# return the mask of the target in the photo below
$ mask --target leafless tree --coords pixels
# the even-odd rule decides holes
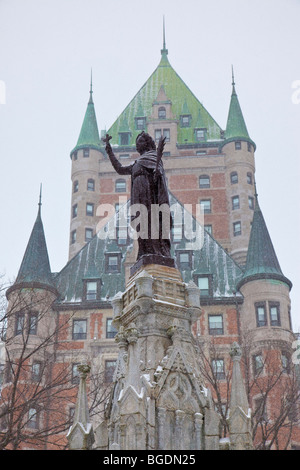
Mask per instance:
[[[72,369],[71,364],[78,363],[78,355],[73,359],[74,352],[70,351],[66,356],[59,350],[59,337],[69,325],[73,312],[58,321],[58,315],[51,307],[53,299],[46,293],[42,294],[34,289],[26,289],[26,295],[17,293],[13,295],[9,303],[9,308],[2,312],[2,322],[6,325],[4,337],[5,351],[5,364],[0,403],[0,449],[9,449],[30,448],[47,449],[51,448],[62,449],[66,447],[66,438],[67,431],[72,423],[72,412],[75,406],[78,388],[78,378],[76,374],[76,369]],[[102,402],[106,400],[109,384],[104,384],[104,371],[97,371],[89,377],[89,400],[91,404],[91,415],[98,413]],[[38,324],[40,335],[34,334]],[[6,307],[5,300],[2,306]]]
[[[252,413],[253,442],[256,449],[278,449],[283,450],[288,448],[294,427],[300,425],[300,392],[295,369],[287,356],[287,362],[283,364],[278,353],[272,346],[265,345],[261,354],[253,355],[254,345],[253,334],[246,332],[241,341],[242,353],[241,367],[244,375],[247,396]],[[229,407],[232,369],[229,354],[229,348],[218,342],[217,338],[213,336],[208,340],[198,338],[199,351],[199,361],[203,377],[211,390],[214,404],[221,417],[222,429],[222,437],[228,436],[228,425],[227,418]],[[220,363],[220,358],[225,362]],[[221,364],[225,364],[223,370]]]

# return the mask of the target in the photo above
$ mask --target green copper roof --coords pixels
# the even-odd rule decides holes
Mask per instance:
[[[106,234],[103,238],[96,235],[69,262],[55,278],[56,287],[60,294],[59,302],[66,305],[82,302],[84,293],[84,280],[97,278],[101,279],[101,292],[100,301],[108,302],[120,291],[125,291],[125,270],[124,261],[128,252],[132,250],[132,242],[130,238],[127,245],[119,245],[107,234],[113,229],[115,222],[114,216],[108,223],[102,233]],[[193,263],[192,267],[181,271],[184,282],[195,281],[198,275],[210,275],[212,280],[212,295],[213,301],[219,302],[223,299],[233,298],[235,294],[236,284],[241,278],[243,273],[241,269],[221,246],[211,235],[204,230],[203,245],[193,250]],[[107,272],[106,265],[106,255],[120,255],[121,263],[120,272],[112,273]],[[191,244],[184,239],[179,244],[172,243],[172,256],[176,259],[176,250],[191,250]],[[170,206],[178,205],[178,211],[184,208],[170,192]],[[125,217],[129,202],[120,209],[125,211]]]
[[[285,282],[291,287],[291,283],[283,274],[278,261],[269,233],[262,213],[257,200],[257,195],[256,198],[256,202],[250,236],[245,270],[239,287],[246,282],[255,279],[276,279]]]
[[[92,90],[92,83],[91,85],[90,92],[90,96],[87,107],[84,119],[76,146],[71,153],[80,148],[88,147],[97,148],[101,148],[101,143],[98,128],[94,105],[92,95],[93,91]]]
[[[232,87],[232,92],[229,110],[226,128],[225,135],[225,139],[239,138],[243,138],[249,140],[250,139],[246,125],[244,119],[235,88],[235,84],[233,80]]]
[[[201,119],[202,127],[207,129],[207,140],[220,140],[220,134],[221,128],[211,116],[171,66],[167,54],[167,50],[164,42],[164,46],[161,52],[161,59],[158,66],[146,82],[134,97],[108,131],[112,138],[112,145],[119,145],[119,134],[124,127],[124,115],[126,115],[126,122],[131,133],[130,145],[134,146],[136,137],[140,131],[136,129],[135,119],[140,113],[140,102],[143,106],[144,115],[148,120],[152,113],[152,104],[156,99],[162,86],[167,98],[172,104],[172,112],[175,120],[179,121],[184,109],[188,109],[191,119],[190,126],[186,128],[178,126],[178,144],[196,143],[194,130],[198,121],[199,109],[201,112]]]
[[[21,264],[17,278],[14,285],[22,283],[36,283],[54,287],[52,279],[48,254],[41,214],[41,204],[40,202],[38,213],[30,238]]]

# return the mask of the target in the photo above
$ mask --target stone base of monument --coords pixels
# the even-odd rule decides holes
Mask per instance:
[[[155,254],[144,254],[146,255],[142,255],[130,269],[130,275],[133,276],[135,272],[139,270],[142,266],[153,265],[160,265],[173,268],[176,268],[176,264],[173,258]]]
[[[117,294],[113,300],[113,323],[118,330],[116,338],[119,348],[119,353],[114,378],[114,386],[110,402],[105,412],[105,419],[95,431],[97,449],[145,450],[219,449],[219,415],[215,412],[209,392],[205,387],[198,361],[199,354],[195,340],[192,334],[192,326],[201,314],[199,288],[193,283],[185,284],[173,260],[173,266],[157,263],[151,263],[141,261],[141,265],[135,267],[124,292]]]

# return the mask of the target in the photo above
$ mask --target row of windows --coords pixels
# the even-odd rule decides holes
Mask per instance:
[[[87,339],[87,319],[75,319],[73,320],[72,329],[72,339],[75,340],[83,340]],[[106,325],[105,336],[107,339],[111,339],[115,337],[117,332],[117,330],[113,327],[112,322],[112,318],[107,318],[106,321]]]
[[[85,158],[89,158],[90,154],[90,150],[88,148],[84,148],[86,149],[83,149],[83,157]],[[76,151],[74,152],[73,152],[72,156],[73,160],[77,160],[78,158],[78,152]]]
[[[226,377],[225,362],[224,358],[216,358],[211,361],[212,372],[214,373],[216,379],[221,380],[225,379]],[[254,378],[263,373],[267,360],[263,357],[262,353],[260,353],[252,356],[252,371]],[[289,354],[282,350],[281,355],[281,363],[282,371],[286,373],[290,373],[290,364],[291,360]]]
[[[94,203],[86,203],[86,215],[89,216],[94,216]],[[74,204],[72,207],[72,218],[73,218],[77,217],[78,213],[78,204]]]
[[[268,301],[270,302],[259,302],[255,303],[256,317],[256,323],[257,327],[261,327],[270,325],[271,326],[281,326],[280,313],[280,304],[277,302]]]
[[[95,191],[95,180],[90,178],[90,179],[87,180],[87,188],[86,186],[87,191]],[[77,179],[73,184],[73,191],[74,193],[78,192],[79,188],[79,183]]]
[[[235,171],[230,173],[230,180],[231,184],[237,184],[239,181],[239,177],[237,172]],[[251,185],[253,184],[253,177],[251,172],[247,172],[247,183]]]
[[[263,302],[255,303],[256,321],[257,327],[268,326],[268,319],[269,317],[269,326],[281,326],[280,313],[280,302],[270,301],[268,302]],[[223,335],[224,333],[223,314],[208,314],[208,330],[210,335]],[[198,285],[201,291],[201,285],[205,282],[209,285],[210,279],[204,277],[198,279]],[[267,307],[268,309],[268,317],[267,315]],[[206,291],[204,290],[204,295]],[[202,291],[201,294],[203,295]]]
[[[240,141],[236,141],[235,144],[235,150],[241,150],[242,146],[242,142]],[[252,146],[250,142],[247,142],[247,149],[250,153],[252,150]]]

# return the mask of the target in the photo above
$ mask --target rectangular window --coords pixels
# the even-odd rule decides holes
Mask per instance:
[[[32,429],[38,429],[38,413],[36,408],[32,407],[30,407],[28,413],[28,419],[27,426]]]
[[[209,334],[212,335],[222,335],[224,334],[223,323],[223,316],[221,315],[210,315],[208,316]]]
[[[155,141],[158,141],[162,135],[161,129],[156,129],[155,132]]]
[[[241,148],[241,141],[236,141],[235,144],[235,148],[236,150],[240,150]]]
[[[119,134],[120,138],[120,145],[125,146],[129,145],[130,138],[130,134],[128,133],[121,133]]]
[[[212,235],[212,225],[204,225],[205,230],[211,235]]]
[[[209,296],[210,292],[209,285],[209,277],[207,276],[199,276],[198,279],[198,286],[200,290],[200,296]]]
[[[127,154],[120,154],[119,157],[121,159],[126,159],[130,158],[130,155],[126,153]]]
[[[24,327],[25,318],[25,314],[21,312],[20,312],[16,314],[16,320],[15,331],[15,335],[21,335],[23,331]]]
[[[254,400],[254,416],[256,421],[261,422],[265,422],[267,421],[267,417],[266,406],[265,398],[261,397],[263,398],[258,398]]]
[[[95,183],[94,179],[88,179],[87,184],[87,190],[90,191],[95,191]]]
[[[201,175],[199,178],[199,187],[202,188],[210,188],[210,177],[207,175]]]
[[[271,326],[279,326],[281,325],[280,318],[280,314],[279,303],[277,302],[269,302],[269,306],[270,322]]]
[[[262,373],[264,365],[263,358],[261,354],[256,354],[258,355],[254,355],[252,359],[253,363],[253,372],[254,376],[256,376]]]
[[[86,206],[86,215],[89,216],[93,216],[94,214],[94,204],[92,203],[87,203]]]
[[[86,228],[85,231],[85,241],[89,242],[93,237],[93,229],[89,228]]]
[[[81,340],[86,339],[87,335],[87,320],[77,319],[78,320],[73,320],[73,325],[72,338],[75,340]]]
[[[267,325],[266,310],[265,303],[260,303],[262,304],[255,304],[256,314],[256,321],[257,327],[262,327]]]
[[[236,236],[241,235],[241,222],[239,221],[234,223],[233,224],[233,235]]]
[[[249,196],[248,197],[248,201],[249,207],[252,211],[254,208],[254,198]]]
[[[167,139],[164,141],[169,142],[170,142],[170,129],[163,129],[163,137],[164,137]]]
[[[288,355],[284,352],[281,355],[281,362],[283,371],[287,373],[290,373],[290,360]]]
[[[34,362],[32,365],[31,373],[32,379],[32,381],[36,382],[40,382],[39,381],[41,377],[42,366],[40,362]]]
[[[143,117],[138,117],[140,118],[135,118],[136,128],[137,130],[141,130],[145,129],[145,127],[146,119]]]
[[[83,152],[83,156],[84,158],[88,158],[89,156],[89,149],[84,149]]]
[[[205,139],[205,130],[203,129],[196,129],[195,132],[195,136],[197,141],[204,141]]]
[[[120,268],[119,265],[119,255],[107,255],[107,272],[118,272]]]
[[[77,367],[80,364],[78,363],[73,363],[72,366],[72,372],[71,383],[75,385],[78,384],[79,384],[80,379],[79,374]]]
[[[252,185],[252,173],[248,172],[247,175],[247,182],[248,184]]]
[[[73,191],[74,193],[78,192],[79,186],[79,184],[77,180],[76,180],[73,185]]]
[[[201,200],[200,203],[201,209],[202,209],[204,214],[210,214],[211,212],[211,201],[209,200]]]
[[[71,233],[71,244],[74,244],[76,241],[76,230],[73,230]]]
[[[116,365],[116,360],[106,360],[105,363],[105,370],[104,379],[106,383],[110,383],[113,381],[113,377]]]
[[[238,173],[236,172],[232,172],[230,175],[231,184],[237,184],[238,182]]]
[[[86,284],[86,300],[95,300],[97,299],[98,283],[97,281],[87,281]]]
[[[115,191],[118,192],[126,192],[126,181],[122,179],[118,179],[120,180],[116,180],[115,185]]]
[[[183,237],[182,230],[182,226],[180,225],[176,225],[172,227],[171,232],[172,237],[172,241],[176,243],[181,241]]]
[[[106,321],[106,338],[114,338],[116,336],[117,332],[116,328],[112,325],[112,318],[108,318]]]
[[[225,367],[224,360],[222,359],[214,359],[216,360],[212,360],[212,369],[215,376],[217,380],[224,379],[225,379]]]
[[[28,318],[29,325],[28,326],[29,330],[28,330],[30,335],[36,335],[37,333],[38,313],[29,313]]]
[[[116,232],[117,230],[116,236],[117,234],[117,241],[119,245],[126,245],[127,243],[128,238],[128,234],[127,227],[117,227]]]
[[[232,197],[232,210],[235,210],[240,208],[239,196],[236,196]]]
[[[192,268],[192,252],[188,251],[184,252],[178,252],[177,255],[177,261],[180,268],[181,269],[183,270]]]
[[[78,207],[76,203],[74,206],[73,204],[72,211],[72,218],[73,218],[77,217],[78,211]]]

